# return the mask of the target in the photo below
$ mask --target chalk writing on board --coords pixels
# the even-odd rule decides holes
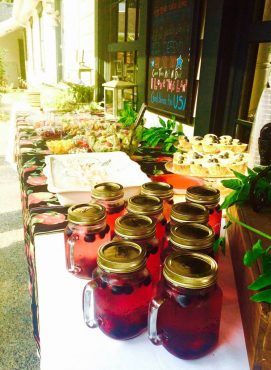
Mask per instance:
[[[192,27],[193,22],[194,0],[152,0],[151,20],[148,66],[148,106],[169,112],[184,115],[187,107],[188,91],[189,87],[189,68],[190,62]]]

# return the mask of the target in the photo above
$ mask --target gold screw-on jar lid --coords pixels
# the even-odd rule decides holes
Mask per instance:
[[[143,184],[141,187],[141,194],[148,195],[150,195],[158,197],[161,199],[167,199],[172,197],[173,195],[173,189],[172,185],[169,184],[164,182],[150,182]]]
[[[97,261],[97,265],[102,269],[109,272],[122,273],[134,272],[144,267],[146,260],[146,249],[143,247],[133,242],[127,241],[113,241],[108,243],[101,246],[98,251]]]
[[[163,274],[165,279],[177,287],[181,287],[191,289],[197,289],[206,288],[211,286],[215,284],[217,279],[217,269],[218,269],[216,261],[212,258],[210,256],[198,253],[189,253],[183,254],[177,253],[173,253],[166,258],[164,263]]]
[[[127,237],[131,239],[141,239],[150,237],[154,235],[156,230],[156,226],[154,222],[150,217],[142,215],[138,215],[132,213],[122,216],[118,217],[115,222],[115,233],[123,237]]]
[[[209,218],[209,216],[208,209],[204,206],[196,203],[186,202],[181,202],[173,205],[170,216],[172,220],[173,220],[180,223],[183,222],[188,222],[207,223]]]
[[[173,245],[179,248],[190,250],[198,250],[210,248],[212,246],[215,237],[214,232],[211,228],[205,225],[197,223],[183,223],[171,227],[170,234],[169,238]]]
[[[196,186],[188,187],[186,193],[186,200],[192,202],[194,202],[207,205],[210,204],[215,204],[219,203],[220,197],[220,192],[218,189],[208,186],[203,186]]]
[[[146,195],[137,195],[130,198],[129,197],[127,208],[128,211],[134,213],[146,215],[151,215],[156,214],[162,212],[163,208],[162,202],[158,197]]]
[[[79,204],[71,206],[68,210],[68,221],[70,221],[77,224],[86,225],[95,225],[99,223],[104,220],[106,216],[106,212],[105,208],[101,205],[97,204]]]
[[[124,195],[123,186],[120,184],[112,182],[103,182],[105,183],[100,183],[94,186],[92,190],[92,197],[97,199],[108,200],[112,200],[121,198]]]

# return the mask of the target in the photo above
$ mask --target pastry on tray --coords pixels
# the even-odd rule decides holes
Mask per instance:
[[[194,151],[200,153],[215,154],[219,153],[223,151],[229,150],[235,153],[241,153],[245,152],[247,148],[247,144],[241,143],[239,139],[233,139],[230,135],[226,135],[218,136],[214,134],[207,134],[203,136],[193,136],[190,140],[185,136],[180,136],[179,141],[177,146],[178,150],[183,151],[187,151],[192,149]]]
[[[191,140],[190,141],[192,145],[192,149],[197,152],[202,152],[203,150],[202,145],[203,137],[201,136],[193,136]]]
[[[183,174],[186,175],[190,174],[190,163],[187,159],[186,155],[184,153],[180,152],[175,152],[173,158],[173,170],[174,172],[178,172]]]
[[[230,150],[226,150],[219,153],[204,153],[195,152],[192,150],[185,153],[183,152],[178,152],[174,153],[173,158],[173,171],[185,175],[191,174],[189,175],[204,177],[226,177],[233,176],[232,169],[238,172],[245,173],[247,167],[248,155],[245,153],[236,153]]]
[[[188,136],[182,135],[180,137],[179,135],[178,142],[178,147],[182,150],[187,151],[185,150],[190,150],[192,148],[192,144],[191,143],[187,137]]]
[[[226,135],[222,136],[220,136],[219,141],[220,142],[216,144],[218,151],[230,150],[236,153],[240,153],[245,151],[247,148],[247,144],[241,143],[239,139],[234,139],[230,136]]]

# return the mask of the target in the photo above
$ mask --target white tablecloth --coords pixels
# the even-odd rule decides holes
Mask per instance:
[[[195,370],[249,370],[248,362],[236,291],[233,276],[229,253],[225,259],[221,257],[219,263],[219,282],[224,293],[224,297],[219,344],[213,352],[200,359],[187,361],[181,360],[171,355],[161,346],[154,346],[148,339],[146,333],[134,339],[126,341],[118,341],[107,337],[98,329],[89,329],[84,323],[82,313],[82,290],[87,281],[78,279],[66,271],[64,256],[64,240],[63,233],[41,234],[35,237],[35,251],[39,300],[39,312],[41,351],[41,370]]]

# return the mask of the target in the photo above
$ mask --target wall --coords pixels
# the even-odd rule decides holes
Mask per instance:
[[[78,82],[79,80],[79,72],[80,62],[86,66],[92,68],[91,77],[89,72],[81,73],[81,79],[85,84],[90,85],[94,84],[95,54],[95,50],[94,46],[95,40],[95,24],[94,19],[95,1],[91,0],[78,0],[75,7],[73,1],[69,0],[63,0],[62,13],[62,33],[63,41],[62,39],[63,62],[63,79],[67,81]]]
[[[23,39],[23,30],[18,30],[0,38],[0,47],[6,49],[6,64],[5,66],[7,83],[13,85],[13,87],[18,87],[18,79],[21,75],[19,59],[19,54],[18,39],[21,38]]]
[[[11,17],[12,13],[12,11],[13,5],[9,3],[0,3],[0,22],[6,20]]]
[[[26,27],[28,56],[27,59],[27,79],[29,87],[35,87],[42,83],[54,84],[57,83],[56,48],[56,44],[55,27],[58,26],[52,16],[47,13],[45,8],[43,11],[40,24],[39,23],[39,19],[36,8],[35,10],[34,8],[31,15],[33,20],[32,27],[28,20]],[[43,33],[43,46],[40,44],[40,26],[43,28],[42,35]],[[41,48],[43,47],[44,61],[41,61]]]

